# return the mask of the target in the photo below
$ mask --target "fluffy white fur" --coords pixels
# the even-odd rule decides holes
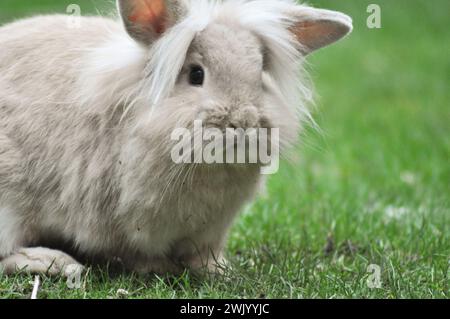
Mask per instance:
[[[202,31],[214,20],[227,20],[239,24],[244,28],[250,30],[263,39],[271,59],[271,68],[268,73],[274,80],[286,99],[306,118],[311,119],[306,104],[298,101],[311,102],[312,95],[305,82],[301,80],[299,74],[300,62],[303,57],[299,50],[301,45],[287,29],[295,23],[294,19],[288,19],[286,13],[290,11],[295,4],[295,1],[284,1],[262,0],[257,1],[231,0],[223,2],[216,0],[185,0],[189,9],[187,16],[170,30],[167,34],[154,44],[150,52],[150,60],[146,70],[148,77],[148,82],[143,88],[148,94],[148,100],[152,101],[152,105],[157,105],[163,99],[168,97],[172,91],[185,60],[189,48],[196,34]]]

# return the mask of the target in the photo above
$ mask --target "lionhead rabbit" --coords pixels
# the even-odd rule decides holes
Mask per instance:
[[[106,260],[121,259],[129,270],[144,272],[177,272],[185,268],[197,269],[205,267],[213,271],[223,261],[222,252],[228,229],[243,204],[252,199],[261,182],[260,164],[237,165],[221,164],[175,164],[170,154],[176,142],[171,137],[174,130],[181,127],[191,128],[194,121],[201,119],[204,127],[227,128],[279,128],[281,150],[295,142],[303,120],[309,116],[307,110],[308,90],[299,79],[302,61],[309,53],[337,41],[352,30],[352,20],[344,14],[302,6],[286,0],[233,0],[225,1],[189,0],[119,0],[117,4],[121,19],[115,20],[98,17],[82,17],[77,28],[70,24],[67,16],[41,16],[16,22],[0,28],[0,254],[3,272],[10,273],[24,268],[32,272],[59,273],[77,261],[55,247],[68,247],[85,256]]]

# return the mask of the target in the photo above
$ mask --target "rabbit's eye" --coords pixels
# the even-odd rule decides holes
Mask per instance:
[[[200,66],[192,66],[189,75],[189,83],[192,85],[199,86],[203,85],[205,76],[205,73],[202,67]]]

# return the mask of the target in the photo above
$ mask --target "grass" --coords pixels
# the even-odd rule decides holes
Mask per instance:
[[[448,26],[449,1],[445,0],[377,0],[382,9],[382,28],[370,30],[366,26],[368,0],[350,0],[346,1],[314,0],[315,5],[345,11],[355,18],[355,32],[347,40],[311,57],[309,68],[320,96],[315,116],[322,132],[307,129],[295,163],[283,163],[281,171],[270,179],[267,195],[245,210],[231,232],[227,254],[234,268],[219,278],[194,278],[187,273],[179,277],[163,277],[122,274],[111,277],[103,269],[91,269],[82,279],[82,289],[70,290],[63,279],[43,278],[40,298],[120,298],[120,289],[128,290],[127,298],[449,298],[450,233],[449,228],[450,204],[450,59],[450,30]],[[3,0],[0,5],[0,21],[6,21],[35,12],[65,12],[66,1]],[[0,277],[0,298],[27,298],[32,290],[32,276]],[[366,282],[371,274],[367,269],[372,263],[381,266],[381,289],[370,289]],[[78,1],[89,12],[95,7],[91,1]]]

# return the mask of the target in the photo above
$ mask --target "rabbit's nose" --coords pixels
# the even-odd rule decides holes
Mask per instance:
[[[247,106],[243,107],[237,108],[230,112],[229,124],[230,128],[242,128],[246,129],[251,128],[255,128],[259,127],[259,116],[257,108],[253,106]]]

